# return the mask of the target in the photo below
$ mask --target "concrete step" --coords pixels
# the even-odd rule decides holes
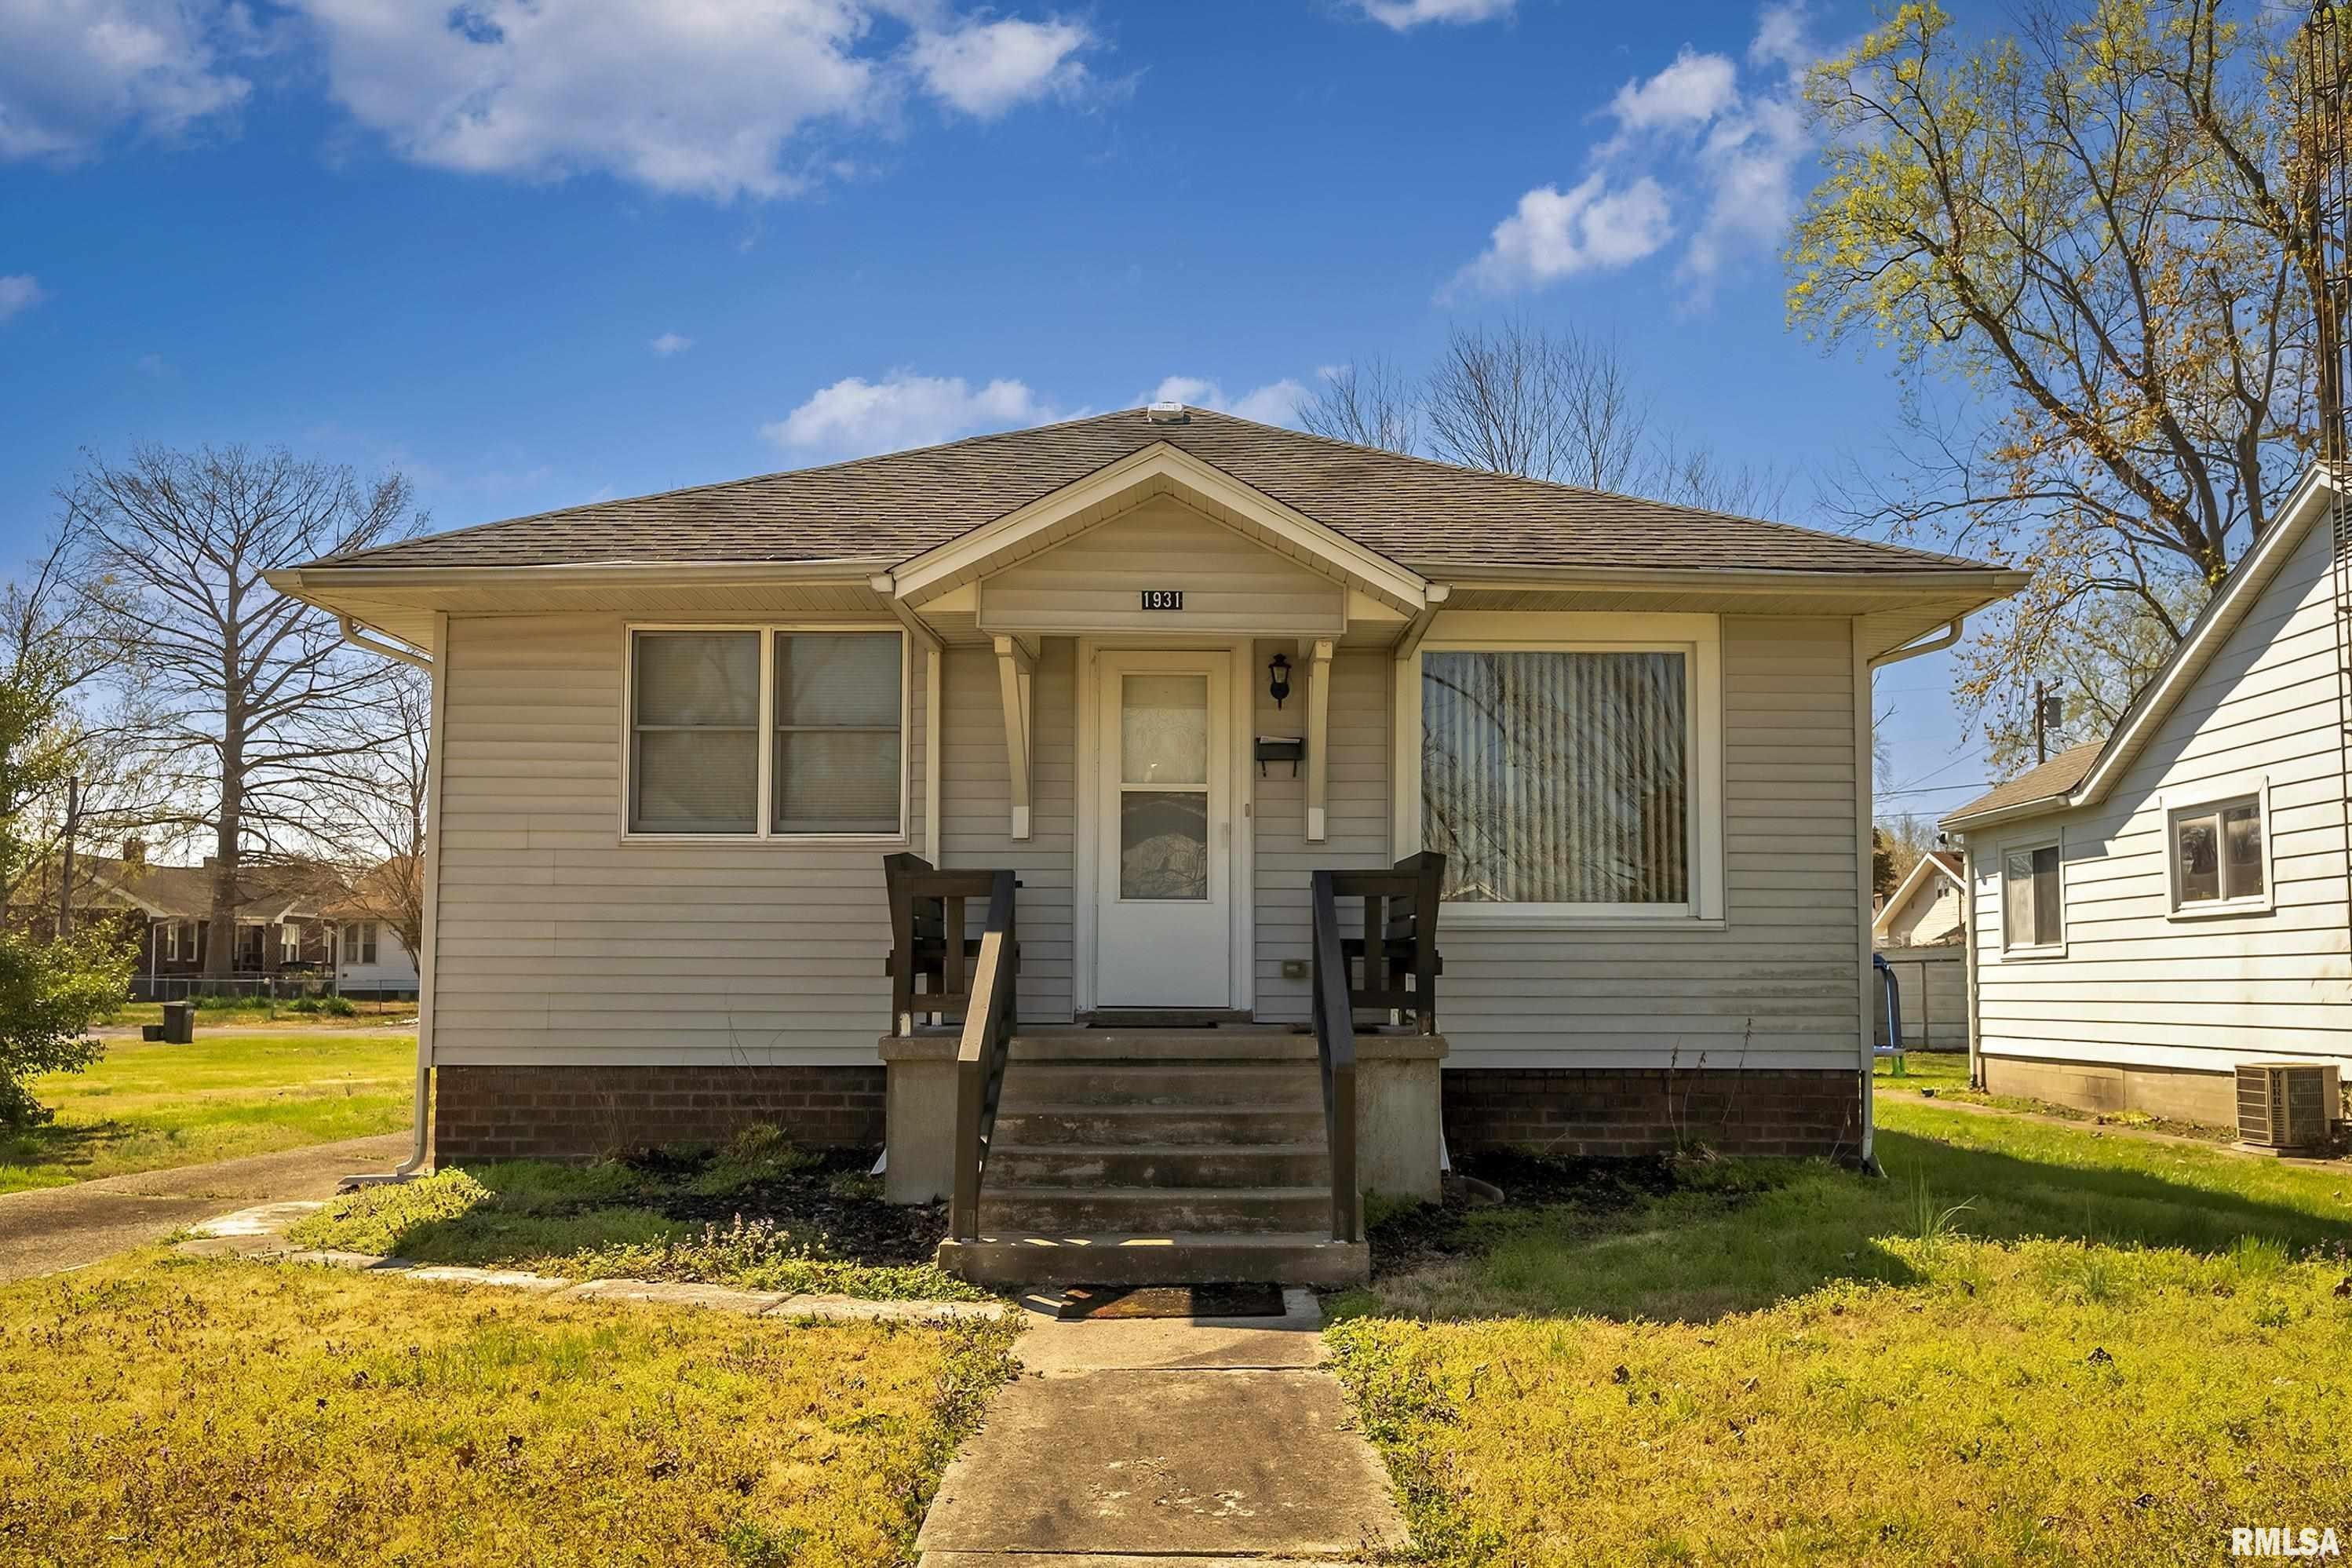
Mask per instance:
[[[1014,1035],[1008,1050],[1015,1062],[1086,1060],[1115,1063],[1141,1061],[1316,1060],[1318,1049],[1312,1035],[1277,1027],[1139,1030],[1073,1028]]]
[[[1332,1242],[1327,1230],[1236,1236],[1136,1232],[1069,1235],[991,1231],[971,1241],[943,1240],[935,1258],[940,1268],[975,1283],[999,1285],[1090,1283],[1125,1285],[1269,1281],[1290,1285],[1343,1287],[1365,1283],[1369,1278],[1369,1250],[1365,1244]]]
[[[1301,1231],[1329,1223],[1329,1186],[1135,1188],[1103,1186],[992,1186],[984,1180],[979,1200],[979,1223],[984,1231],[1008,1230],[1041,1234],[1180,1230],[1190,1233],[1274,1233]]]
[[[1183,1108],[1166,1106],[1005,1102],[1000,1109],[992,1136],[997,1146],[1166,1145],[1244,1149],[1276,1144],[1325,1143],[1328,1140],[1318,1087],[1317,1098],[1301,1106],[1238,1105]]]
[[[1041,1060],[1009,1066],[1004,1075],[1000,1111],[1023,1110],[1045,1105],[1126,1105],[1199,1108],[1241,1106],[1302,1108],[1321,1105],[1320,1076],[1297,1061],[1102,1063],[1097,1061]]]
[[[997,1191],[1026,1186],[1071,1187],[1086,1185],[1171,1188],[1201,1187],[1328,1186],[1328,1150],[1324,1141],[1234,1147],[1196,1144],[1013,1144],[998,1138],[990,1150],[984,1177],[985,1186]]]

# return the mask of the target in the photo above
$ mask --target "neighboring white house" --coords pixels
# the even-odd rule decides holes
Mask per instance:
[[[2103,742],[2073,748],[1944,818],[1944,828],[1965,837],[1974,910],[1971,931],[1979,1062],[1988,1088],[2095,1109],[2130,1109],[2224,1125],[2235,1123],[2233,1069],[2242,1061],[2352,1061],[2352,901],[2347,901],[2347,662],[2344,563],[2330,523],[2336,495],[2315,469],[2248,552],[2175,654]]]
[[[416,996],[421,980],[415,961],[392,923],[357,914],[337,917],[337,942],[334,971],[338,994],[358,1000],[394,1000]]]
[[[1448,1142],[1632,1154],[1698,1136],[1725,1148],[1867,1155],[1870,1037],[1870,670],[2022,584],[2021,574],[1944,555],[1429,462],[1195,410],[1155,406],[819,468],[572,509],[402,542],[272,574],[272,583],[430,663],[435,693],[420,1067],[431,1072],[437,1158],[580,1152],[775,1121],[810,1142],[887,1142],[894,1184],[954,1147],[958,1178],[1001,1179],[971,1126],[919,1079],[960,1073],[956,1036],[934,1041],[894,1004],[891,978],[927,951],[964,966],[1018,950],[1018,1030],[1002,1093],[1034,1107],[1076,1052],[1116,1058],[1068,1092],[1100,1093],[1123,1065],[1215,1060],[1281,1081],[1312,1112],[1234,1100],[1208,1119],[1281,1178],[1263,1201],[1289,1205],[1346,1152],[1313,1067],[1349,1049],[1335,1009],[1312,1005],[1316,873],[1381,871],[1425,849],[1445,854],[1438,981],[1417,1042],[1376,1037],[1382,1006],[1364,1010],[1367,1096],[1395,1068],[1430,1094],[1411,1121],[1364,1125],[1362,1158],[1435,1173],[1437,1095]],[[1017,877],[1003,946],[975,942],[989,900],[897,936],[883,862]],[[960,1036],[978,1097],[995,1034],[984,1014]],[[1086,1188],[1091,1213],[1125,1201]]]
[[[1923,855],[1882,907],[1873,922],[1874,938],[1881,948],[1925,947],[1961,942],[1965,934],[1963,857],[1953,851],[1931,850]]]

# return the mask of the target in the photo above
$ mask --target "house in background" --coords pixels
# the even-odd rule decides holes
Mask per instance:
[[[1964,838],[1975,914],[1970,927],[1979,1066],[1987,1088],[2095,1110],[2132,1110],[2224,1126],[2237,1123],[2234,1070],[2241,1062],[2315,1062],[2352,1069],[2352,898],[2347,898],[2347,683],[2352,677],[2347,623],[2352,568],[2332,520],[2338,502],[2324,468],[2313,471],[2238,564],[2176,652],[2104,741],[2073,748],[1948,816],[1942,826]]]
[[[1871,672],[2022,584],[2020,574],[1926,552],[1442,465],[1172,405],[826,467],[583,507],[383,546],[271,574],[280,589],[338,615],[362,645],[430,665],[435,696],[419,1094],[439,1161],[588,1153],[772,1122],[811,1144],[885,1144],[893,1196],[952,1198],[947,1262],[981,1278],[1360,1278],[1360,1193],[1433,1194],[1444,1146],[1631,1155],[1697,1139],[1727,1149],[1869,1157]]]
[[[1965,935],[1963,857],[1955,851],[1931,850],[1923,855],[1878,910],[1873,923],[1873,937],[1881,948],[1925,947],[1962,942]]]
[[[1877,910],[1872,924],[1873,941],[1886,967],[1883,973],[1893,989],[1892,1007],[1883,999],[1876,1034],[1882,1047],[1897,1043],[1890,1021],[1900,1023],[1900,1044],[1905,1050],[1967,1050],[1969,1037],[1966,954],[1964,860],[1956,851],[1930,850],[1922,856]]]
[[[415,962],[394,922],[384,918],[385,910],[398,907],[398,897],[386,883],[399,875],[399,863],[387,862],[356,879],[352,887],[328,904],[324,911],[335,930],[334,987],[338,994],[358,1001],[415,1000],[421,981]]]
[[[152,863],[135,841],[119,857],[76,854],[77,918],[110,917],[130,921],[141,944],[132,980],[132,1000],[172,1000],[186,995],[205,982],[215,875],[211,866],[174,866]],[[236,911],[236,944],[226,983],[230,989],[266,990],[279,984],[323,984],[331,974],[335,932],[323,910],[341,889],[331,873],[321,867],[299,864],[248,867],[239,878],[244,897]]]

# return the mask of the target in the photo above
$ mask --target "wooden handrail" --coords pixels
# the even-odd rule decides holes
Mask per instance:
[[[911,1035],[918,1016],[963,1016],[971,1005],[971,965],[980,944],[967,934],[966,903],[991,898],[997,872],[987,870],[940,870],[917,855],[903,853],[884,857],[886,887],[892,929],[892,946],[884,963],[892,982],[891,1035]]]
[[[1444,972],[1436,932],[1446,858],[1442,852],[1424,851],[1400,860],[1389,870],[1339,870],[1330,872],[1335,897],[1363,899],[1362,937],[1342,940],[1339,950],[1344,960],[1362,959],[1362,984],[1348,983],[1352,1007],[1409,1017],[1422,1035],[1437,1033],[1437,977]]]
[[[1017,1023],[1017,936],[1015,927],[1015,879],[1011,870],[991,872],[987,921],[979,941],[976,966],[958,1052],[954,1179],[950,1208],[950,1235],[960,1241],[977,1237],[979,1194],[1000,1097],[1011,1038]]]
[[[1341,1242],[1360,1241],[1360,1196],[1358,1189],[1356,1134],[1356,1057],[1352,999],[1339,935],[1334,871],[1319,870],[1311,873],[1311,1017],[1316,1037],[1330,1163],[1331,1186],[1330,1221],[1332,1239]]]

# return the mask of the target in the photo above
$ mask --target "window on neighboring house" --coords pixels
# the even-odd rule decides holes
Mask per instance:
[[[904,638],[900,632],[638,631],[633,644],[629,831],[755,836],[896,835],[903,831]],[[770,786],[761,799],[762,760]]]
[[[158,937],[161,948],[161,956],[167,961],[176,961],[181,957],[180,921],[165,921],[158,930]]]
[[[300,928],[295,922],[289,921],[280,924],[280,953],[281,963],[298,962],[300,956],[301,945]]]
[[[2063,942],[2062,858],[2058,843],[2011,848],[2005,853],[2003,879],[2004,947],[2012,950],[2056,947]]]
[[[342,931],[342,954],[344,963],[353,964],[374,964],[377,961],[377,925],[373,922],[352,922],[345,925]]]
[[[1693,799],[1691,658],[1681,650],[1463,649],[1425,651],[1421,690],[1423,844],[1447,856],[1444,898],[1464,904],[1548,905],[1566,910],[1632,906],[1664,913],[1692,902]]]
[[[2170,815],[2170,846],[2175,908],[2187,910],[2202,905],[2260,904],[2265,894],[2263,829],[2260,797],[2246,798],[2178,811]]]

